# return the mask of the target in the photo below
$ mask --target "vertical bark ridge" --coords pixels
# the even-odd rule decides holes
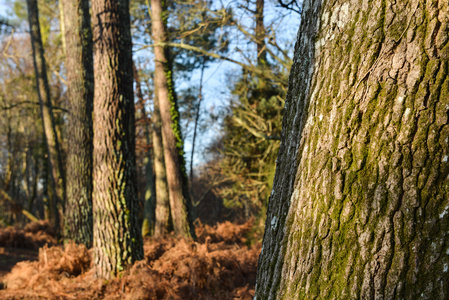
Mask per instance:
[[[448,15],[448,3],[443,1],[354,1],[323,1],[322,9],[313,12],[320,18],[313,20],[306,14],[317,2],[305,2],[299,49],[307,47],[301,39],[304,35],[312,36],[306,30],[308,22],[315,22],[317,36],[313,41],[315,62],[310,94],[305,99],[307,112],[302,115],[305,124],[300,134],[300,142],[297,153],[299,161],[282,243],[282,280],[270,293],[257,289],[256,295],[288,299],[341,298],[364,299],[441,299],[449,297],[449,246],[448,242],[449,206],[447,202],[449,166],[448,162],[449,144]],[[275,188],[267,221],[267,232],[275,231],[280,216],[270,213],[288,199],[278,197]],[[290,90],[295,89],[294,80],[311,80],[292,71],[290,82]],[[268,258],[265,248],[273,234],[266,233],[260,262]],[[275,186],[285,170],[278,165]],[[298,115],[290,111],[286,118]],[[257,277],[266,276],[262,265],[262,272]],[[288,129],[284,119],[284,131]]]

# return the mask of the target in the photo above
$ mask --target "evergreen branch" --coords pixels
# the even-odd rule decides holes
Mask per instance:
[[[269,136],[254,129],[249,126],[241,119],[235,116],[232,116],[233,120],[239,125],[246,129],[247,130],[256,137],[259,138],[267,140],[280,140],[280,136],[276,135],[271,135]]]

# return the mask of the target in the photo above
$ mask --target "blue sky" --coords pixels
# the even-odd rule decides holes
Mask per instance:
[[[2,16],[2,17],[6,15],[6,7],[5,2],[4,0],[0,0],[0,16]]]

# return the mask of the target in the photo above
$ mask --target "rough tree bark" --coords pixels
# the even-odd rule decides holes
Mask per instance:
[[[45,142],[48,155],[48,173],[51,191],[50,204],[50,215],[52,222],[56,229],[60,228],[58,207],[61,207],[65,197],[65,180],[58,137],[56,130],[52,106],[51,97],[46,66],[39,22],[39,13],[37,0],[27,0],[28,15],[29,21],[31,41],[33,54],[33,60],[36,77],[36,87],[41,110],[41,117],[43,121]]]
[[[68,125],[67,170],[67,199],[65,208],[66,237],[78,243],[83,243],[89,247],[92,243],[92,195],[93,139],[92,116],[94,89],[92,35],[90,20],[89,5],[88,0],[63,0],[64,30],[66,45],[66,60],[67,80],[69,99]]]
[[[155,83],[159,105],[162,124],[162,132],[166,172],[170,203],[171,213],[175,234],[186,237],[194,237],[195,235],[190,207],[192,207],[188,190],[188,185],[185,167],[182,137],[179,122],[179,115],[174,90],[172,74],[168,54],[168,48],[159,44],[167,42],[166,28],[167,11],[163,6],[160,0],[151,0],[152,18],[152,31],[155,47]]]
[[[138,201],[136,185],[135,138],[135,124],[133,90],[132,48],[130,27],[129,4],[128,0],[93,0],[92,5],[92,16],[94,43],[94,71],[96,88],[94,94],[94,167],[93,172],[94,186],[93,190],[94,246],[94,263],[97,276],[101,278],[111,278],[135,261],[143,258],[142,239],[138,217]]]
[[[282,136],[273,191],[269,203],[263,247],[259,260],[255,299],[449,299],[449,211],[448,197],[449,153],[449,33],[449,5],[447,1],[325,1],[305,0],[285,109]]]

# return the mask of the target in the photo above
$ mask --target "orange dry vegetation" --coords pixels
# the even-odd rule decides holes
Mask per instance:
[[[70,244],[65,246],[44,247],[39,249],[39,260],[34,262],[19,262],[2,280],[6,288],[0,291],[0,299],[129,299],[253,299],[257,260],[260,250],[260,245],[249,247],[245,245],[245,236],[251,228],[251,221],[240,226],[226,222],[213,227],[199,224],[196,230],[198,237],[197,242],[177,238],[170,236],[163,238],[146,239],[144,245],[145,259],[137,262],[128,270],[109,282],[95,279],[91,263],[92,252],[81,245]]]
[[[4,229],[0,230],[0,247],[5,247],[27,249],[37,249],[47,244],[50,245],[56,245],[57,241],[53,236],[55,233],[49,223],[45,221],[40,221],[38,222],[30,223],[26,225],[24,229],[18,229],[14,227],[8,227]]]

